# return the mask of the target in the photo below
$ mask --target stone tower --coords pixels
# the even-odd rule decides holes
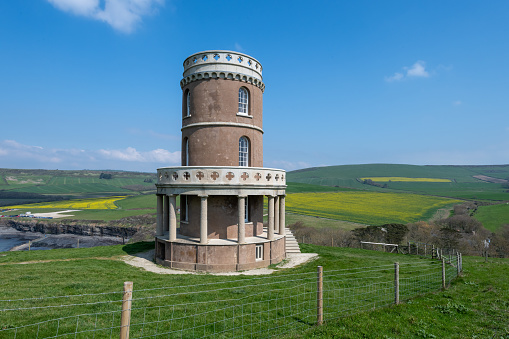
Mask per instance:
[[[285,189],[285,174],[283,170],[263,168],[263,93],[265,86],[262,80],[262,66],[257,60],[247,55],[228,51],[206,51],[191,55],[184,62],[184,70],[182,82],[182,166],[158,169],[157,197],[158,217],[156,241],[156,261],[161,264],[177,268],[207,271],[223,271],[242,270],[267,266],[285,259],[284,215]],[[263,210],[264,196],[268,196],[268,227],[263,229]],[[180,201],[180,215],[177,223],[177,195]]]

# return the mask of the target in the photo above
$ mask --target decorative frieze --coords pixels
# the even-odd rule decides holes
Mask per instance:
[[[279,169],[244,167],[212,166],[180,166],[178,167],[170,167],[160,168],[157,170],[158,180],[158,186],[178,186],[183,185],[187,186],[191,185],[208,186],[237,186],[242,185],[257,186],[286,187],[286,171]]]

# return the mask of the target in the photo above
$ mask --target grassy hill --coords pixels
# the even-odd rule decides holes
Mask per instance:
[[[102,197],[116,195],[136,195],[142,193],[155,193],[156,173],[151,173],[112,171],[95,171],[85,170],[77,171],[43,170],[0,169],[0,206],[14,205],[37,202],[67,199]],[[111,179],[101,178],[101,174],[111,175]]]
[[[366,165],[352,165],[317,167],[293,171],[287,173],[287,181],[292,182],[303,183],[326,186],[336,186],[363,190],[405,192],[475,200],[500,201],[509,200],[509,191],[503,184],[490,182],[473,177],[482,175],[482,176],[500,179],[509,179],[509,165],[489,166],[427,166],[384,164],[368,164]],[[376,184],[376,177],[432,178],[443,179],[449,179],[451,182],[382,182],[378,186],[364,184],[362,178],[371,177]]]

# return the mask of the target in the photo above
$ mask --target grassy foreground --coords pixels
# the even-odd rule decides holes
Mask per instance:
[[[122,246],[100,247],[88,249],[68,249],[17,253],[9,252],[0,253],[0,329],[14,327],[63,316],[71,316],[82,313],[86,310],[93,313],[103,311],[103,305],[80,306],[77,310],[53,308],[17,311],[2,311],[7,308],[37,306],[43,304],[57,305],[69,302],[47,297],[120,291],[123,281],[134,281],[135,291],[158,288],[149,292],[148,307],[156,293],[166,294],[172,289],[180,288],[184,293],[185,302],[202,302],[200,308],[207,308],[210,302],[223,299],[243,298],[248,289],[235,284],[243,283],[250,284],[253,277],[245,276],[181,275],[162,275],[148,272],[128,265],[119,260],[120,256],[151,248],[153,243],[140,243]],[[487,264],[480,258],[464,258],[464,276],[454,281],[447,291],[438,291],[414,298],[403,304],[342,317],[336,320],[330,320],[320,327],[313,326],[312,316],[307,324],[300,324],[302,330],[287,337],[357,338],[507,338],[509,334],[509,259],[491,259]],[[311,274],[313,278],[318,264],[324,267],[324,274],[337,270],[390,265],[396,261],[409,265],[422,265],[423,258],[365,250],[301,245],[303,252],[320,253],[320,259],[294,269],[279,271],[262,279],[249,289],[260,288],[271,282],[279,284],[277,279],[289,274]],[[212,301],[197,299],[188,293],[198,291],[205,283],[220,283],[223,289],[232,286],[240,286],[233,290],[219,291],[211,297]],[[13,303],[6,300],[34,297],[47,299]],[[112,295],[107,294],[95,297],[107,301]],[[376,273],[391,275],[393,270],[387,269]],[[176,297],[172,296],[167,302],[176,303]],[[310,290],[311,300],[317,296]],[[309,286],[315,286],[312,278]],[[257,298],[266,298],[261,293]]]
[[[488,263],[478,257],[464,257],[464,271],[463,276],[455,280],[446,291],[429,294],[415,298],[397,306],[393,306],[338,319],[330,322],[321,327],[309,330],[298,337],[303,338],[321,337],[328,338],[509,338],[509,259],[490,259]]]

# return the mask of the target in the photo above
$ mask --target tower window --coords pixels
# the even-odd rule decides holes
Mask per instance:
[[[190,92],[191,91],[187,90],[186,101],[186,117],[192,116],[191,115],[191,110],[190,108],[191,104],[191,97]]]
[[[241,114],[248,115],[249,113],[248,100],[249,102],[249,95],[248,91],[245,87],[241,87],[239,90],[239,94],[238,113]]]
[[[183,166],[189,166],[189,139],[186,137],[183,142],[183,162],[182,160]]]
[[[244,136],[239,139],[239,166],[244,167],[248,167],[249,165],[249,140]]]

